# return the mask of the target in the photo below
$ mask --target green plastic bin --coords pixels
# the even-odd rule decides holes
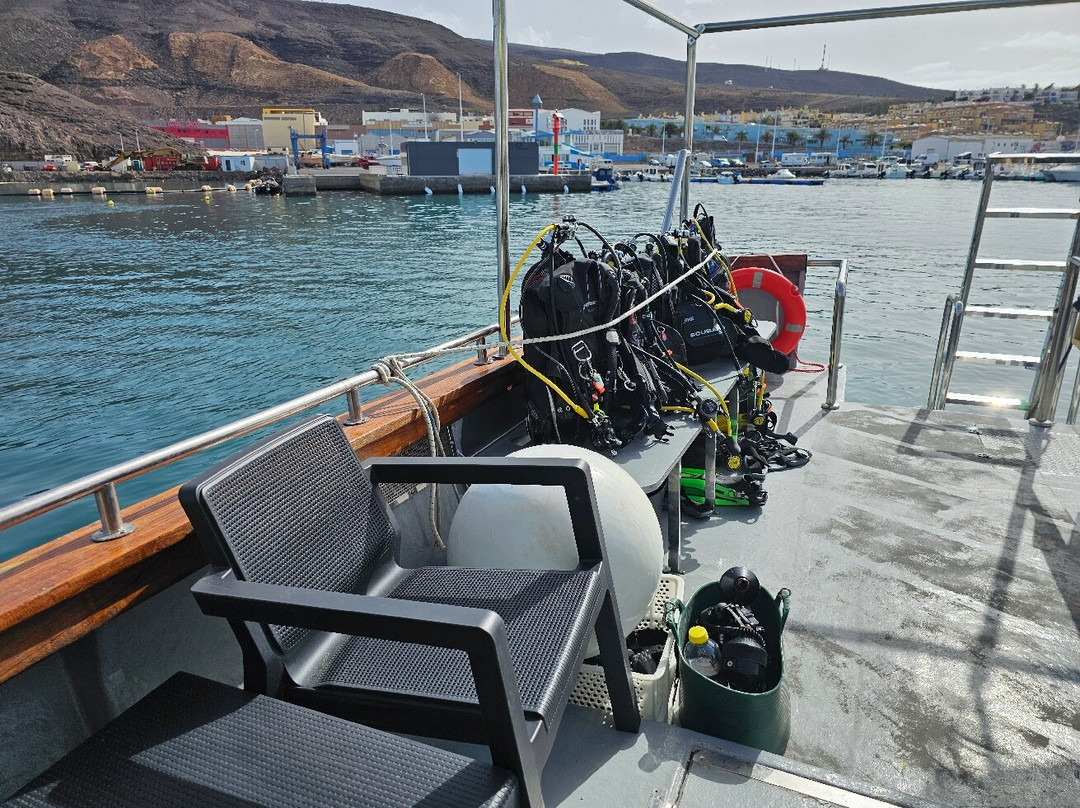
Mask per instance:
[[[687,641],[688,631],[705,608],[724,601],[718,581],[698,589],[685,603],[676,601],[668,623],[676,638],[679,666],[679,684],[682,706],[678,723],[683,727],[781,755],[785,751],[790,735],[790,705],[785,683],[782,635],[789,611],[790,590],[781,589],[774,599],[763,587],[749,606],[763,627],[769,659],[767,674],[772,687],[764,693],[748,693],[731,689],[695,671],[683,658],[683,647]],[[682,612],[676,625],[674,611]]]

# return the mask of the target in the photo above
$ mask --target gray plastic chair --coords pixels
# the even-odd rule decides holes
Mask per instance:
[[[493,763],[518,775],[524,805],[541,806],[540,772],[548,756],[593,628],[596,632],[617,728],[636,733],[640,721],[586,464],[573,460],[489,458],[391,458],[374,460],[365,471],[336,420],[319,415],[242,451],[181,488],[180,499],[215,569],[192,589],[203,611],[228,618],[243,650],[245,688],[398,732],[489,744]],[[566,491],[580,564],[570,571],[496,570],[443,567],[402,568],[395,560],[396,534],[378,483],[556,484]]]
[[[516,805],[518,792],[515,775],[491,765],[318,712],[187,674],[177,674],[13,796],[2,808],[284,808],[318,805],[336,808],[411,808],[415,806],[472,808]]]

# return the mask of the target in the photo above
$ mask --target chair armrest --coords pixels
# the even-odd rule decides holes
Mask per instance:
[[[371,459],[367,464],[373,483],[412,483],[417,482],[440,483],[535,485],[560,486],[565,491],[580,562],[586,566],[605,560],[604,545],[589,469],[584,460],[564,458],[465,458],[451,457],[429,458],[393,457]]]
[[[204,614],[235,620],[282,625],[466,651],[495,763],[527,777],[531,770],[529,744],[522,705],[509,650],[505,623],[496,612],[476,608],[265,584],[236,579],[230,570],[216,569],[196,582],[191,590]]]

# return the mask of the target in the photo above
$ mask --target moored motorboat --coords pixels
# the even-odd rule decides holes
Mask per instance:
[[[905,164],[899,163],[894,163],[884,170],[882,178],[887,179],[905,179],[915,177],[915,169]]]
[[[1080,167],[1074,166],[1071,167],[1059,166],[1042,170],[1044,177],[1047,181],[1058,182],[1080,182]]]
[[[787,168],[781,168],[772,174],[762,178],[748,178],[741,181],[750,184],[791,185],[819,186],[825,184],[825,179],[821,177],[799,177]]]

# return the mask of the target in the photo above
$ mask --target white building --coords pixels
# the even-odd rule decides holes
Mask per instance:
[[[421,110],[414,110],[407,108],[401,108],[382,111],[362,111],[361,124],[368,125],[389,122],[422,124],[426,121],[430,123],[440,122],[458,123],[458,117],[456,113],[446,112],[430,112],[426,114]]]
[[[560,134],[560,143],[568,143],[581,152],[597,154],[605,152],[619,154],[623,153],[624,134],[622,130],[604,130],[600,129],[601,115],[600,111],[590,111],[574,108],[563,109],[558,112],[564,119],[560,125],[560,131],[570,134]],[[540,131],[552,132],[552,111],[540,109]]]
[[[209,149],[208,154],[219,158],[222,171],[233,172],[250,172],[255,170],[255,156],[250,152],[239,150],[219,150]]]
[[[914,141],[911,151],[912,156],[926,155],[928,161],[951,161],[960,154],[970,152],[975,159],[984,158],[991,153],[1026,153],[1031,151],[1034,142],[1032,138],[996,135],[986,136],[951,136],[932,134]]]

